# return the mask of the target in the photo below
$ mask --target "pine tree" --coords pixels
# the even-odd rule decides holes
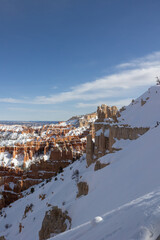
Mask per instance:
[[[156,77],[156,85],[160,85],[160,81],[159,77]]]

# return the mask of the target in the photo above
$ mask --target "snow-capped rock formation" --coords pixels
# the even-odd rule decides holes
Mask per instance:
[[[146,132],[151,128],[160,124],[160,86],[158,85],[152,87],[145,93],[137,99],[132,101],[130,105],[126,107],[124,107],[118,112],[116,107],[109,107],[103,104],[101,107],[98,107],[97,112],[98,118],[94,124],[95,132],[95,136],[93,137],[88,136],[87,141],[87,149],[86,151],[87,155],[87,159],[88,167],[92,163],[96,161],[99,157],[103,156],[107,153],[109,153],[120,149],[116,149],[113,145],[115,143],[115,139],[125,139],[133,140],[144,134]]]

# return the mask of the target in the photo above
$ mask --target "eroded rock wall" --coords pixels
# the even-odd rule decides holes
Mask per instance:
[[[116,115],[118,111],[117,107],[115,106],[110,107],[104,104],[100,105],[102,106],[98,106],[97,110],[98,120],[96,121],[101,122],[101,121],[103,122],[105,118],[112,118],[116,117]]]
[[[127,140],[127,139],[131,140],[135,140],[136,139],[141,135],[142,135],[148,131],[150,129],[148,128],[133,128],[122,126],[118,126],[114,125],[112,126],[104,125],[102,129],[101,128],[101,133],[97,136],[95,136],[95,141],[93,141],[92,137],[90,134],[87,138],[86,157],[88,167],[91,163],[93,163],[99,158],[110,152],[110,153],[114,151],[112,150],[117,150],[112,147],[115,142],[115,139],[119,139],[117,140],[123,139]],[[106,133],[107,130],[107,135]]]
[[[141,135],[142,135],[148,131],[150,129],[148,128],[142,128],[144,127],[136,128],[136,127],[134,128],[118,126],[111,126],[109,129],[109,149],[111,153],[112,149],[112,145],[113,145],[115,141],[114,138],[118,139],[118,140],[122,139],[127,140],[127,139],[131,140],[135,140],[136,139]]]

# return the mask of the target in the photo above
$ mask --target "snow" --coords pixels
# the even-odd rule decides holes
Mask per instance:
[[[86,127],[78,127],[74,129],[69,131],[66,135],[67,136],[77,136],[83,134],[83,132],[87,130],[89,127],[90,126]]]
[[[109,129],[105,129],[104,133],[102,129],[103,128],[99,129],[100,130],[96,131],[96,134],[95,132],[96,136],[100,136],[103,132],[105,137],[109,137]]]
[[[105,137],[109,137],[109,129],[105,129],[104,134]]]
[[[159,140],[160,138],[160,125],[156,126],[156,122],[160,120],[160,105],[160,86],[155,86],[150,89],[133,103],[128,106],[119,119],[123,123],[133,126],[147,126],[151,127],[149,131],[135,140],[116,140],[114,147],[123,149],[114,153],[110,153],[98,159],[104,163],[110,163],[109,165],[97,171],[93,171],[95,163],[86,168],[86,162],[85,155],[79,160],[65,168],[63,173],[58,174],[56,178],[52,178],[51,182],[45,184],[45,182],[35,186],[34,194],[30,194],[30,189],[23,193],[24,197],[13,203],[11,207],[3,208],[2,215],[7,217],[0,217],[0,236],[4,235],[7,240],[19,240],[23,239],[32,240],[39,240],[38,232],[41,228],[42,222],[46,212],[53,206],[59,206],[63,211],[67,211],[72,220],[72,229],[61,234],[54,236],[53,240],[112,240],[154,240],[160,235],[160,180],[159,176],[160,162],[159,158],[160,154]],[[77,198],[77,181],[82,181],[87,182],[89,189],[88,195]],[[33,211],[28,213],[26,218],[23,218],[25,207],[30,204],[33,204]],[[39,194],[47,194],[44,200],[39,199]],[[19,222],[24,226],[21,233],[19,233]],[[79,174],[78,179],[72,176],[78,170]],[[147,102],[141,107],[141,98]],[[4,228],[6,224],[12,225],[8,229]],[[5,152],[0,159],[5,158]],[[104,134],[108,137],[108,131]]]
[[[102,220],[97,223],[99,224],[93,224],[93,221],[87,222],[71,230],[61,234],[57,235],[54,239],[49,240],[62,240],[66,239],[73,240],[105,240],[103,239],[112,240],[126,239],[129,240],[155,240],[159,236],[160,232],[159,224],[160,218],[160,188],[159,190],[152,192],[141,197],[137,199],[107,213],[100,217]]]
[[[21,167],[23,165],[24,161],[24,156],[21,154],[20,154],[15,157],[16,158],[11,159],[11,165],[13,162],[14,166],[19,167]]]
[[[13,191],[14,187],[14,184],[15,183],[11,182],[10,181],[9,186]]]
[[[13,131],[18,132],[23,131],[23,127],[19,125],[0,125],[0,130],[11,131]]]
[[[11,164],[11,154],[7,153],[9,152],[3,152],[5,153],[0,153],[0,165],[4,165],[3,164],[6,166]]]
[[[95,122],[98,118],[98,116],[92,118],[88,121],[91,123]]]
[[[79,119],[78,118],[76,119],[69,120],[65,123],[68,125],[77,126],[79,123]]]
[[[49,160],[50,156],[50,152],[48,153],[43,156],[44,160],[45,161]]]
[[[66,126],[67,125],[66,122],[62,122],[57,125],[61,126]]]
[[[23,144],[24,144],[32,140],[31,138],[33,138],[33,135],[24,133],[22,134],[21,132],[17,133],[18,132],[14,133],[16,132],[13,133],[11,132],[0,132],[0,146],[13,146],[18,143]]]
[[[146,199],[145,195],[151,192],[159,187],[159,173],[160,163],[159,159],[160,151],[159,144],[160,126],[149,131],[139,138],[126,144],[122,150],[115,153],[106,155],[101,158],[104,162],[111,162],[109,166],[95,172],[94,169],[94,164],[87,168],[85,159],[76,162],[64,169],[63,176],[57,174],[57,181],[53,180],[39,189],[39,185],[35,186],[35,192],[13,203],[11,208],[4,209],[8,217],[0,219],[1,228],[0,235],[7,234],[7,240],[17,240],[22,239],[33,240],[38,240],[38,235],[45,212],[49,209],[46,204],[48,203],[68,211],[69,215],[72,219],[72,227],[76,237],[62,235],[56,236],[55,239],[81,239],[85,240],[90,239],[105,239],[103,235],[105,230],[105,234],[109,239],[136,239],[133,234],[140,234],[142,231],[143,224],[148,222],[143,220],[144,212],[143,204],[135,200],[132,207],[133,200],[141,197]],[[73,172],[78,169],[81,181],[86,181],[89,186],[89,194],[76,199],[77,192],[76,179],[72,179]],[[26,205],[32,203],[34,206],[33,212],[29,213],[26,219],[22,220],[23,213]],[[103,220],[93,228],[91,221],[99,215]],[[21,234],[18,233],[18,225],[21,221],[24,228]],[[160,206],[160,191],[155,195],[158,196],[156,207]],[[39,194],[46,194],[46,197],[43,201],[39,200]],[[5,223],[12,223],[12,227],[6,230]],[[159,221],[155,217],[155,225]],[[144,226],[148,229],[149,223]],[[125,219],[125,213],[129,214]],[[150,219],[154,218],[154,212]],[[79,233],[76,229],[83,231]],[[118,211],[113,209],[123,209]],[[135,206],[136,201],[139,205]],[[17,212],[15,220],[15,211]],[[97,237],[101,235],[102,230],[102,237]],[[65,179],[62,182],[61,178]],[[120,207],[125,204],[125,207]],[[115,214],[112,215],[110,211]],[[150,194],[146,196],[152,196]],[[139,225],[136,225],[138,221]],[[152,151],[150,150],[152,146]],[[160,221],[160,216],[158,215]],[[135,227],[130,227],[135,225]],[[129,236],[133,238],[128,238]]]
[[[123,140],[125,139],[121,139],[119,140],[115,139],[114,138],[115,142],[112,147],[118,149],[122,149],[128,145],[129,144],[133,142],[135,140],[128,140],[130,139]]]
[[[133,127],[153,127],[156,125],[157,121],[160,121],[160,86],[156,85],[148,89],[148,91],[134,101],[134,103],[132,103],[128,106],[125,108],[127,109],[122,112],[121,113],[121,117],[117,119],[122,122],[121,123],[130,125]],[[141,105],[141,99],[142,99],[147,102],[142,106]]]
[[[12,166],[14,164],[15,167],[21,167],[23,164],[24,160],[24,156],[19,154],[18,156],[15,156],[15,158],[12,158],[11,154],[10,154],[7,152],[3,152],[1,153],[0,154],[0,165],[8,166]]]
[[[29,168],[33,162],[30,158],[29,160],[25,162],[25,168]]]
[[[96,131],[95,135],[98,136],[99,136],[103,133],[102,129],[98,129],[100,130]]]
[[[99,216],[95,217],[91,222],[91,225],[94,226],[99,223],[103,221],[103,218]]]

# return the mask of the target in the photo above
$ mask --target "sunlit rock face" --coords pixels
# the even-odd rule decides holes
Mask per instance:
[[[104,104],[103,105],[97,107],[97,114],[98,118],[97,119],[92,127],[92,132],[93,134],[88,135],[87,137],[86,158],[88,167],[89,166],[93,163],[95,162],[101,157],[108,153],[110,153],[120,149],[115,149],[113,146],[115,142],[115,139],[120,140],[120,139],[129,140],[134,140],[145,133],[149,130],[149,127],[132,127],[127,124],[123,124],[117,120],[120,115],[120,113],[118,110],[116,106],[114,106],[110,107]]]

